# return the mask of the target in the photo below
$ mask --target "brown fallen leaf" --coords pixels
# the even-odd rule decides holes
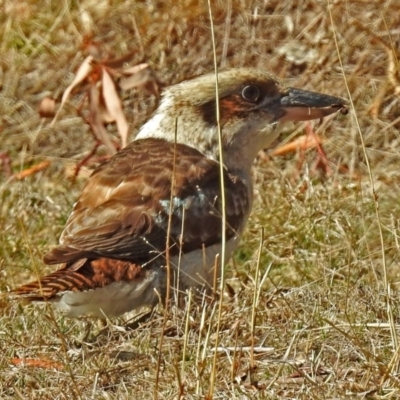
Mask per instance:
[[[159,97],[161,83],[148,64],[143,62],[129,67],[124,67],[125,63],[132,60],[137,51],[132,51],[120,58],[110,58],[109,53],[104,45],[94,39],[90,33],[83,37],[83,49],[88,55],[79,66],[72,81],[63,93],[59,107],[55,99],[48,97],[43,99],[39,107],[39,114],[43,117],[53,117],[50,126],[54,126],[61,112],[73,93],[80,93],[80,104],[75,111],[89,127],[96,141],[100,141],[106,148],[110,155],[114,154],[122,147],[126,147],[128,140],[129,126],[123,108],[123,103],[120,92],[135,87],[140,87]],[[107,129],[107,124],[115,124],[121,140],[122,146],[113,142],[109,137]],[[25,176],[17,175],[16,179],[21,179]],[[96,148],[100,145],[96,143]]]
[[[94,85],[89,88],[89,100],[90,120],[90,124],[92,131],[96,137],[96,139],[101,141],[106,147],[111,155],[116,154],[117,150],[108,136],[107,131],[103,123],[103,116],[102,118],[100,103],[101,104],[99,87]]]
[[[119,85],[122,90],[128,90],[134,87],[141,87],[153,94],[154,96],[159,97],[160,93],[160,88],[161,84],[153,70],[145,63],[143,63],[138,65],[124,69],[120,72],[127,77],[120,79]]]
[[[12,358],[11,361],[12,365],[27,366],[37,368],[51,369],[62,370],[64,369],[64,367],[61,363],[50,360],[45,358],[41,359],[21,358]]]
[[[103,97],[109,116],[111,116],[116,123],[118,132],[121,138],[122,143],[122,147],[125,147],[127,145],[128,133],[129,128],[124,113],[121,100],[116,90],[115,85],[110,75],[105,68],[103,68],[102,81],[102,93]]]
[[[300,150],[304,151],[305,150],[311,148],[315,148],[319,146],[323,142],[322,138],[316,135],[311,135],[307,134],[302,136],[301,136],[294,140],[284,145],[280,146],[272,152],[272,156],[280,156],[284,155],[288,153],[296,152]]]
[[[29,176],[41,171],[45,169],[49,166],[51,162],[47,160],[35,165],[34,165],[29,168],[22,171],[14,174],[12,177],[13,179],[20,180],[24,179]]]
[[[83,62],[78,69],[74,79],[70,85],[66,89],[63,94],[59,110],[57,112],[51,124],[52,127],[54,125],[61,110],[65,104],[69,97],[73,89],[89,76],[93,68],[94,59],[92,56],[88,56]]]

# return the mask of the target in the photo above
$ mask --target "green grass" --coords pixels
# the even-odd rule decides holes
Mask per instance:
[[[391,64],[387,51],[374,35],[396,50],[400,39],[398,20],[400,8],[395,1],[334,2],[331,10],[339,46],[335,47],[327,2],[247,1],[213,3],[219,66],[254,66],[266,68],[293,86],[348,97],[338,58],[339,51],[355,110],[346,116],[336,116],[320,128],[331,171],[327,177],[314,167],[318,158],[315,149],[275,159],[268,153],[256,163],[254,175],[256,196],[252,215],[239,250],[229,264],[228,285],[223,300],[216,368],[213,368],[217,322],[216,301],[192,303],[179,309],[172,307],[164,328],[162,307],[134,331],[121,331],[124,319],[109,321],[108,331],[93,325],[87,341],[83,339],[88,321],[67,319],[53,312],[50,306],[25,306],[0,296],[0,398],[58,399],[83,398],[107,399],[136,398],[173,398],[204,399],[210,393],[210,376],[215,376],[214,399],[278,399],[398,398],[399,381],[399,251],[400,179],[398,78],[388,75]],[[84,37],[90,30],[109,55],[119,56],[136,49],[132,64],[148,61],[165,85],[213,69],[212,47],[207,3],[188,0],[166,7],[159,1],[135,2],[121,0],[109,6],[107,2],[56,3],[27,1],[7,2],[0,18],[0,129],[1,153],[8,153],[13,174],[45,160],[52,160],[48,169],[19,182],[2,173],[0,180],[0,290],[4,292],[54,269],[41,263],[42,256],[56,243],[85,179],[70,182],[66,171],[93,149],[93,138],[76,111],[81,95],[75,94],[54,126],[39,117],[36,109],[42,97],[52,95],[59,98],[86,55],[81,46]],[[149,94],[139,89],[122,95],[132,138],[142,122],[151,114],[157,101]],[[286,46],[316,50],[317,57],[307,64],[295,65]],[[360,139],[361,132],[373,177],[372,187]],[[371,114],[371,107],[380,104],[376,119]],[[117,140],[114,128],[109,133]],[[353,22],[362,21],[363,29]],[[264,239],[259,253],[262,231]],[[255,304],[254,293],[260,292]]]

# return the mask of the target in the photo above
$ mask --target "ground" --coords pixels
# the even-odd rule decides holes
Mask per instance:
[[[400,381],[399,308],[400,150],[399,57],[400,31],[398,23],[400,4],[394,1],[260,1],[201,1],[95,1],[67,2],[8,0],[0,4],[0,158],[1,162],[0,257],[0,398],[59,399],[75,398],[118,399],[124,398],[195,399],[278,399],[399,398]],[[96,324],[85,338],[87,321],[65,319],[48,306],[23,306],[4,295],[11,289],[54,269],[41,263],[42,256],[56,244],[72,206],[84,184],[86,173],[71,181],[71,170],[93,150],[94,139],[79,109],[83,91],[73,94],[54,125],[39,116],[38,105],[44,96],[61,97],[94,42],[109,59],[133,52],[129,65],[147,62],[164,86],[214,69],[210,8],[213,21],[218,67],[250,66],[267,69],[290,85],[348,98],[350,114],[327,119],[324,123],[301,124],[288,130],[281,141],[288,142],[297,136],[318,134],[324,149],[300,150],[278,157],[268,148],[255,164],[256,202],[241,247],[227,267],[227,285],[218,298],[196,303],[190,297],[183,308],[159,309],[134,330],[123,332],[124,320],[110,320],[104,333]],[[131,139],[156,105],[157,97],[140,87],[121,93]],[[45,161],[51,162],[48,167],[21,180],[17,174]],[[108,150],[102,145],[81,171],[92,169]],[[120,140],[114,126],[107,127],[113,142]]]

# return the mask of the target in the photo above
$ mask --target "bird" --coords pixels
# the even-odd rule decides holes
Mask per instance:
[[[46,264],[62,264],[58,269],[34,282],[26,284],[13,290],[12,295],[31,301],[51,302],[66,317],[92,316],[103,319],[110,318],[147,306],[153,307],[164,301],[172,290],[183,294],[188,290],[210,290],[222,270],[218,262],[224,249],[227,261],[238,246],[252,207],[253,197],[252,166],[259,151],[267,148],[279,135],[281,125],[287,121],[304,121],[321,118],[337,112],[346,113],[346,101],[341,98],[285,86],[269,72],[259,68],[232,68],[199,76],[171,86],[164,91],[157,109],[147,122],[143,125],[132,142],[94,170],[72,210],[57,246],[43,257]],[[222,183],[225,197],[223,205]]]

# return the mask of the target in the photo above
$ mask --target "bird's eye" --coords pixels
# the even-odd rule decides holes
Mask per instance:
[[[245,86],[242,91],[242,98],[247,101],[252,102],[257,102],[260,96],[260,90],[258,86],[252,85],[247,85],[249,86]]]

